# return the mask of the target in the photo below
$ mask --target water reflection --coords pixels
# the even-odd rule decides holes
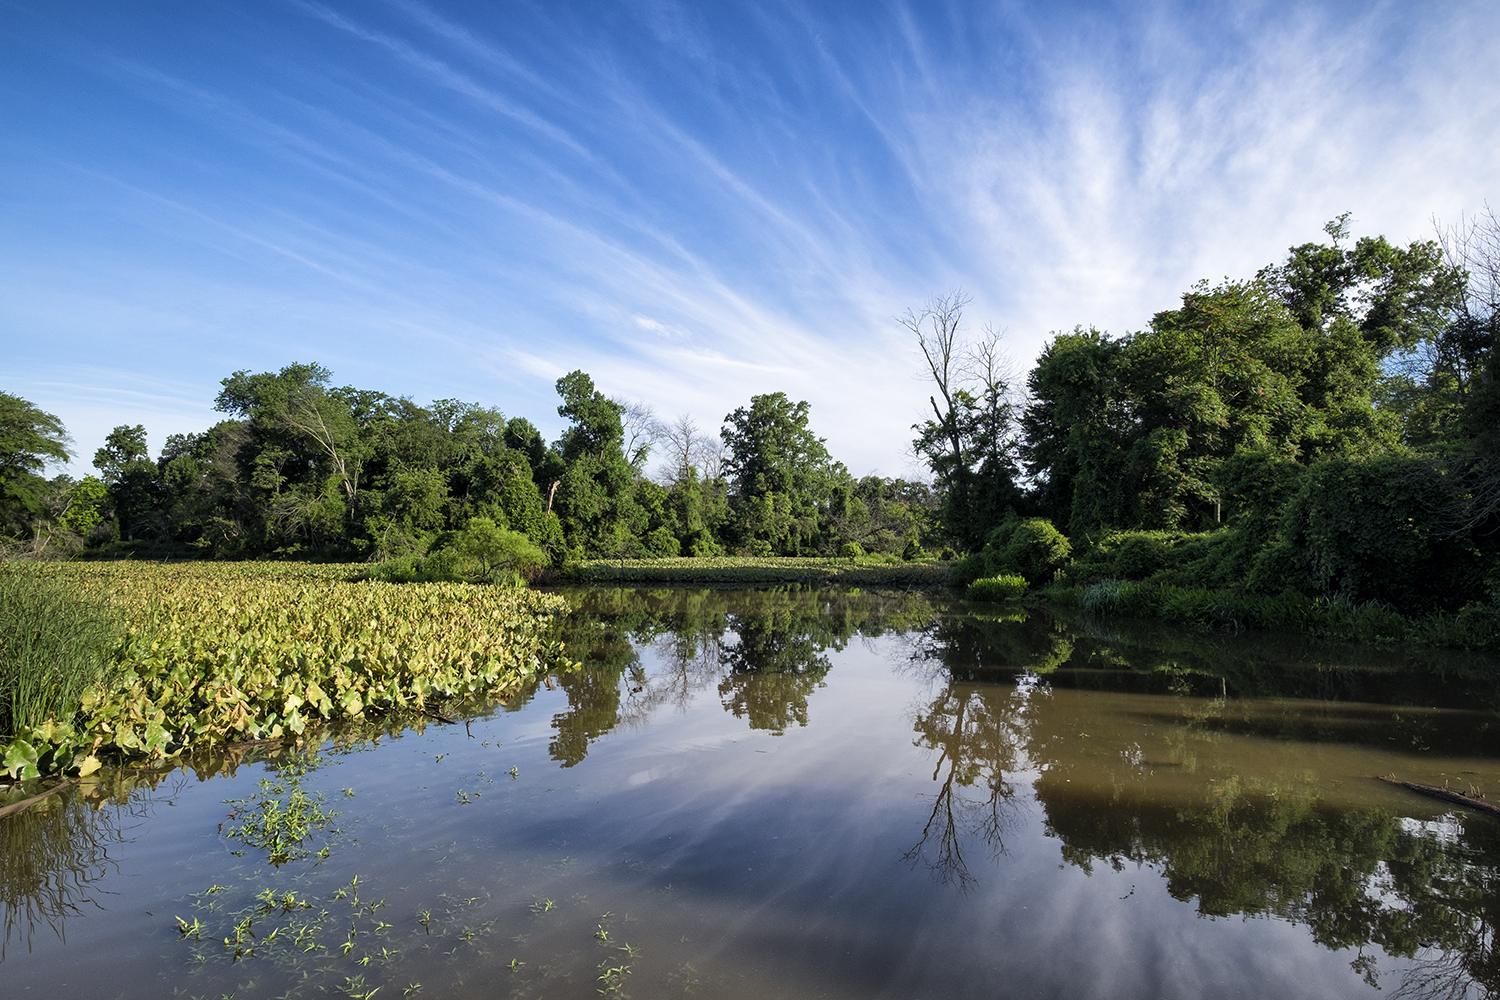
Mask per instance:
[[[554,717],[551,756],[567,767],[584,760],[590,743],[620,725],[640,726],[665,704],[683,710],[698,692],[714,686],[725,709],[754,729],[778,734],[809,723],[809,700],[833,666],[828,653],[843,650],[856,636],[874,638],[889,633],[904,634],[931,624],[937,609],[921,594],[844,593],[793,586],[748,593],[717,590],[582,590],[566,592],[578,611],[568,619],[563,635],[569,651],[582,657],[584,670],[558,678],[569,699],[569,710]],[[641,666],[639,649],[649,645],[662,654],[668,670],[648,676]]]
[[[588,674],[564,682],[572,708],[556,722],[565,765],[582,759],[587,743],[619,724],[638,725],[663,705],[685,706],[696,693],[715,685],[724,708],[754,728],[777,733],[809,723],[808,700],[833,667],[831,656],[858,635],[907,634],[912,662],[942,683],[913,713],[914,742],[931,755],[933,788],[918,838],[905,857],[943,883],[968,891],[1003,855],[1029,789],[1066,862],[1078,868],[1144,866],[1160,872],[1169,893],[1206,916],[1274,916],[1305,925],[1325,948],[1356,950],[1355,967],[1374,984],[1380,972],[1368,951],[1418,959],[1421,974],[1404,979],[1404,995],[1447,996],[1500,988],[1493,952],[1499,840],[1492,822],[1444,815],[1418,801],[1399,811],[1332,791],[1296,754],[1267,753],[1264,741],[1497,757],[1497,673],[1488,659],[1434,652],[1338,646],[1293,637],[1193,635],[1140,624],[1091,622],[1020,610],[974,614],[915,597],[840,595],[794,590],[755,594],[616,591],[590,593],[569,648],[588,648]],[[647,677],[638,650],[652,645],[665,654],[666,672]]]
[[[964,857],[965,843],[976,838],[988,847],[992,859],[1004,853],[1003,833],[1016,822],[1013,806],[1017,788],[1014,778],[1023,751],[1025,706],[1036,685],[1029,682],[1006,690],[998,697],[977,697],[975,690],[948,686],[916,717],[917,744],[937,754],[932,778],[938,789],[919,841],[905,856],[914,864],[924,864],[944,883],[967,889],[976,881]]]
[[[4,960],[13,941],[30,951],[35,933],[42,927],[65,939],[66,920],[87,906],[97,906],[98,883],[115,868],[109,849],[123,842],[128,822],[144,808],[141,792],[148,792],[165,778],[160,770],[93,775],[23,810],[0,820],[0,907],[4,920],[4,936],[0,940],[0,961]],[[40,792],[39,783],[14,787],[0,804]]]
[[[817,968],[851,954],[840,972],[866,965],[872,993],[889,970],[910,968],[912,994],[935,992],[926,957],[959,940],[939,961],[955,966],[956,993],[981,991],[955,926],[993,926],[1024,885],[1035,923],[1064,914],[1051,895],[1091,898],[1106,930],[1110,920],[1251,917],[1298,925],[1321,949],[1340,950],[1354,971],[1398,996],[1451,997],[1500,993],[1494,936],[1500,893],[1500,827],[1374,780],[1388,771],[1440,785],[1446,773],[1492,792],[1500,786],[1495,663],[1479,658],[1334,646],[1278,637],[1196,635],[1019,610],[972,609],[916,594],[842,594],[793,588],[753,593],[672,590],[575,592],[565,641],[582,668],[544,678],[508,699],[505,710],[544,712],[519,738],[476,719],[472,741],[461,725],[372,765],[356,799],[338,800],[353,824],[374,817],[298,895],[333,899],[333,882],[367,874],[392,874],[369,891],[392,894],[391,958],[382,996],[435,972],[434,931],[409,915],[446,913],[455,871],[472,880],[443,949],[480,927],[498,950],[458,952],[453,974],[562,993],[594,995],[616,965],[646,941],[636,996],[651,969],[697,983],[696,962],[731,980],[742,966],[790,964],[782,944]],[[62,921],[96,894],[130,820],[118,807],[165,781],[166,772],[118,772],[110,781],[139,783],[75,790],[21,824],[2,820],[7,940]],[[572,794],[496,777],[519,759],[528,780],[546,757],[571,771]],[[343,733],[344,746],[371,744],[437,723],[419,716]],[[320,953],[318,990],[376,972],[332,951]],[[1183,934],[1229,952],[1246,947],[1237,922]],[[1038,972],[1039,992],[1086,992],[1065,970]],[[234,757],[192,764],[203,781],[255,758]],[[236,872],[235,907],[255,906],[249,868]],[[536,849],[524,879],[494,854]],[[197,893],[236,864],[212,852]],[[226,930],[216,923],[202,953],[238,970],[217,948]],[[693,711],[670,738],[640,731]],[[612,911],[642,915],[641,926],[605,925]],[[607,734],[641,732],[615,755]],[[786,740],[737,740],[748,728]],[[1135,882],[1142,898],[1116,905]],[[442,712],[497,710],[479,703]]]
[[[1027,778],[1049,835],[1059,839],[1062,860],[1080,869],[1143,867],[1159,872],[1169,894],[1208,917],[1273,916],[1306,926],[1320,946],[1355,950],[1354,967],[1374,986],[1380,974],[1372,951],[1419,960],[1397,996],[1448,997],[1500,993],[1500,967],[1493,947],[1500,908],[1500,827],[1486,817],[1444,814],[1421,799],[1401,802],[1401,808],[1348,801],[1287,742],[1283,751],[1242,734],[1266,732],[1296,713],[1285,707],[1187,698],[1145,706],[1055,690],[1035,673],[1014,686],[951,680],[916,716],[917,743],[934,753],[937,791],[930,817],[909,857],[925,861],[941,881],[969,888],[978,878],[964,854],[966,844],[985,845],[993,857],[1004,850],[1003,833],[1015,819],[1016,782]]]

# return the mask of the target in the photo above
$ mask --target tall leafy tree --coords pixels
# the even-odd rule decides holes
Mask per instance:
[[[65,462],[70,455],[67,446],[69,438],[61,421],[18,396],[0,392],[0,530],[16,533],[24,530],[28,520],[43,510],[47,486],[41,474],[49,462]]]
[[[740,407],[727,415],[720,435],[727,452],[723,473],[730,486],[730,499],[740,540],[750,548],[795,555],[817,544],[819,507],[827,498],[837,476],[844,470],[831,459],[823,439],[814,435],[808,426],[810,406],[806,401],[791,402],[784,392],[753,396],[748,407]]]
[[[589,375],[578,369],[560,378],[555,385],[562,400],[557,413],[571,422],[554,448],[563,467],[554,502],[568,545],[583,554],[608,556],[638,554],[643,550],[638,538],[648,530],[648,518],[633,498],[635,471],[624,453],[624,432],[621,405],[599,393]]]
[[[1023,441],[1019,450],[1033,484],[1034,498],[1044,516],[1076,536],[1095,525],[1126,523],[1130,498],[1122,485],[1124,454],[1135,425],[1123,375],[1125,342],[1095,329],[1079,329],[1054,336],[1044,349],[1028,378],[1029,403],[1021,419]]]
[[[392,400],[385,394],[346,387],[330,390],[331,371],[319,364],[290,364],[275,374],[238,371],[225,380],[215,403],[216,409],[248,419],[251,430],[250,447],[240,449],[240,463],[250,483],[265,499],[262,524],[268,541],[297,539],[319,547],[347,542],[358,510],[365,463],[372,453],[372,430],[389,412]]]
[[[104,446],[97,450],[93,463],[107,485],[112,508],[121,536],[128,540],[140,537],[161,540],[169,535],[170,529],[163,508],[163,497],[157,464],[150,461],[144,425],[122,425],[114,428],[106,438]]]

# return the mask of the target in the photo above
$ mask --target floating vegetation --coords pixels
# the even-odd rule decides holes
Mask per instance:
[[[562,655],[553,619],[568,606],[562,598],[525,590],[445,583],[403,585],[347,580],[351,568],[292,564],[158,564],[114,563],[48,567],[49,578],[109,592],[109,604],[129,625],[113,652],[107,677],[82,691],[77,721],[19,729],[4,750],[4,769],[16,778],[83,766],[98,752],[155,758],[226,743],[299,738],[311,725],[401,710],[429,712],[436,703],[504,694]],[[17,567],[6,572],[21,574],[41,571]]]
[[[806,583],[868,587],[935,588],[947,585],[953,564],[946,562],[903,562],[893,557],[867,556],[858,558],[765,557],[685,557],[587,561],[566,571],[569,578],[586,583],[634,582],[734,586],[750,586],[791,583]]]
[[[342,831],[328,829],[339,813],[324,808],[325,800],[321,791],[310,794],[302,788],[302,777],[319,762],[315,755],[296,757],[276,768],[276,779],[262,779],[259,784],[259,793],[249,798],[225,801],[232,809],[225,822],[220,825],[221,832],[251,847],[265,850],[273,867],[308,857],[313,853],[306,843],[315,831],[328,831],[331,837]],[[328,857],[332,845],[326,844],[316,853],[320,862]],[[352,797],[353,789],[344,789],[345,797]],[[223,829],[238,820],[238,825]]]

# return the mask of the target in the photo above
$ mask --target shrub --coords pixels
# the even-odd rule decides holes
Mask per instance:
[[[1287,587],[1357,601],[1377,600],[1407,611],[1459,606],[1483,596],[1483,557],[1467,539],[1442,536],[1439,513],[1454,506],[1453,485],[1438,468],[1423,460],[1393,457],[1366,461],[1333,459],[1314,466],[1282,516],[1274,541],[1257,556],[1248,583],[1254,590],[1277,591]]]
[[[864,550],[857,542],[849,541],[840,546],[838,550],[838,555],[843,558],[857,559],[865,554]]]
[[[76,710],[81,694],[101,676],[117,637],[116,626],[101,591],[91,592],[80,583],[64,581],[47,569],[0,564],[0,735],[10,735],[53,719],[66,722]]]
[[[681,543],[668,527],[662,526],[647,533],[644,540],[646,549],[650,556],[660,558],[673,558],[681,555]]]
[[[723,554],[723,549],[713,537],[712,533],[706,528],[699,528],[689,535],[686,542],[687,556],[699,558],[715,557]]]
[[[1067,538],[1045,519],[1011,520],[993,530],[981,552],[967,555],[955,568],[951,579],[954,585],[962,586],[985,577],[1008,575],[1020,575],[1033,585],[1050,584],[1071,555],[1071,546]]]
[[[997,602],[1016,599],[1024,595],[1028,587],[1028,583],[1023,577],[1015,575],[984,578],[975,581],[968,586],[968,595],[971,600],[991,602]]]
[[[547,554],[525,535],[498,526],[491,518],[474,517],[462,532],[443,533],[434,543],[432,551],[424,558],[411,555],[399,556],[380,565],[371,575],[383,580],[400,583],[431,582],[487,582],[518,585],[549,563]]]
[[[964,587],[977,580],[984,577],[989,573],[988,560],[983,551],[966,555],[954,566],[950,574],[950,585],[957,587]]]

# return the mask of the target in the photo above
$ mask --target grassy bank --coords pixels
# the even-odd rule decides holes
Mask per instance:
[[[1419,617],[1408,617],[1377,601],[1353,602],[1336,598],[1311,597],[1292,591],[1271,595],[1143,582],[1104,580],[1084,586],[1057,586],[1037,595],[1092,615],[1153,619],[1217,631],[1235,632],[1248,629],[1299,633],[1342,640],[1384,644],[1407,643],[1454,649],[1500,651],[1500,607],[1473,604],[1456,613],[1437,612]]]
[[[646,560],[592,560],[570,569],[564,578],[569,582],[600,584],[623,583],[691,584],[700,586],[751,587],[790,583],[819,583],[864,587],[935,588],[947,585],[951,562],[902,562],[867,556],[856,558],[750,557],[665,558]]]
[[[5,571],[26,582],[105,595],[102,605],[120,625],[97,678],[77,694],[78,711],[0,734],[4,770],[15,777],[33,777],[48,770],[98,767],[98,755],[159,757],[228,742],[292,738],[323,722],[403,709],[422,711],[433,703],[504,692],[560,654],[552,619],[567,606],[562,598],[520,589],[437,583],[401,585],[349,580],[355,567],[305,564],[143,563],[11,565]]]

